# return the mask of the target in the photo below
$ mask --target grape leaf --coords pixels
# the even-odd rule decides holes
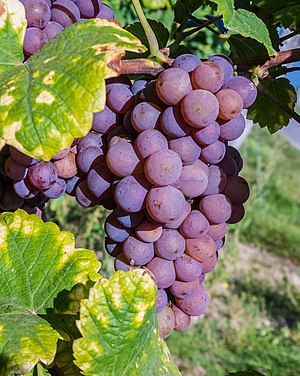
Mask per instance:
[[[116,72],[109,67],[109,63],[120,59],[125,50],[137,52],[146,50],[138,39],[112,22],[97,19],[78,22],[68,27],[43,47],[41,51],[31,56],[25,63],[21,61],[0,74],[0,81],[2,85],[0,89],[0,131],[1,147],[6,143],[12,145],[26,154],[44,160],[49,160],[57,151],[69,147],[75,137],[82,137],[90,130],[94,113],[104,108],[105,100],[105,78],[116,76]]]
[[[143,6],[144,6],[150,10],[154,10],[166,8],[169,4],[169,0],[142,0],[142,2]]]
[[[109,280],[103,279],[96,283],[90,291],[89,299],[81,302],[80,320],[77,325],[83,337],[76,340],[73,346],[76,365],[81,369],[83,374],[88,376],[115,375],[121,376],[156,375],[181,375],[171,359],[165,343],[158,337],[157,320],[155,309],[156,293],[156,286],[148,274],[144,270],[136,269],[126,273],[121,271],[115,272]]]
[[[0,0],[0,74],[4,71],[21,62],[24,57],[22,48],[26,25],[25,12],[23,5],[17,0]]]
[[[225,26],[228,30],[229,35],[239,34],[245,37],[249,37],[256,40],[261,43],[264,44],[267,49],[269,54],[272,55],[277,54],[273,47],[266,24],[252,12],[241,8],[234,10],[234,0],[211,0],[218,4],[218,13],[222,14]]]
[[[267,127],[272,134],[288,124],[291,117],[284,109],[286,107],[292,110],[294,109],[297,97],[294,87],[290,83],[288,79],[283,78],[273,79],[270,78],[265,80],[261,80],[258,86],[260,92],[254,104],[249,109],[247,113],[247,117],[260,125],[260,127]]]
[[[6,375],[11,372],[20,373],[29,372],[40,359],[46,365],[52,363],[56,350],[56,340],[62,336],[50,326],[48,322],[37,315],[46,313],[46,308],[53,307],[53,300],[60,290],[66,289],[70,290],[77,283],[86,283],[89,279],[96,281],[99,277],[98,270],[100,265],[92,251],[74,248],[74,236],[67,232],[61,232],[54,223],[45,223],[35,215],[28,215],[24,210],[19,210],[14,213],[3,213],[0,217],[0,375]]]
[[[178,0],[175,5],[174,8],[174,21],[178,23],[183,23],[188,20],[190,16],[192,13],[203,5],[205,1],[203,0]]]
[[[230,373],[226,376],[264,376],[263,374],[255,370],[250,370],[246,371],[242,371],[231,373]]]

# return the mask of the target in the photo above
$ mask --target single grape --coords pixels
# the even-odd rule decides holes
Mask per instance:
[[[35,159],[24,154],[18,150],[11,146],[9,146],[9,152],[11,155],[11,156],[15,161],[24,166],[30,166],[39,162],[39,160]]]
[[[196,67],[192,73],[192,84],[194,89],[202,89],[210,91],[212,93],[216,93],[221,88],[224,83],[224,74],[222,68],[216,63],[212,61],[206,61]]]
[[[226,151],[226,147],[224,143],[218,140],[213,143],[202,148],[201,155],[201,160],[202,160],[206,163],[215,164],[221,162],[225,155]]]
[[[146,86],[148,83],[148,81],[144,79],[138,79],[140,80],[136,80],[132,85],[131,88],[130,88],[133,94],[136,95],[142,91]]]
[[[77,170],[76,159],[75,155],[73,153],[69,152],[65,157],[59,160],[57,160],[53,162],[56,167],[58,172],[58,176],[64,179],[68,179],[71,178],[77,174]]]
[[[257,96],[257,89],[255,84],[249,79],[245,77],[241,76],[234,76],[227,81],[222,88],[223,89],[231,89],[235,91],[242,97],[243,103],[243,107],[246,108],[250,107],[255,101]]]
[[[29,167],[28,172],[28,177],[31,184],[35,187],[41,190],[49,189],[51,185],[55,183],[58,177],[58,173],[57,169],[53,163],[51,162],[41,162]]]
[[[154,257],[146,266],[151,272],[154,276],[156,281],[157,287],[160,289],[164,289],[169,287],[174,283],[175,279],[175,271],[173,263],[173,261],[166,260],[158,257]]]
[[[202,273],[202,267],[201,263],[196,260],[188,255],[187,254],[183,254],[182,256],[174,261],[174,265],[176,274],[176,280],[177,280],[185,282],[189,282],[193,281],[199,277]]]
[[[69,179],[66,179],[66,193],[73,196],[75,194],[75,190],[77,185],[82,179],[80,176],[76,175]]]
[[[186,238],[197,238],[201,236],[206,234],[208,232],[209,226],[208,220],[206,218],[199,210],[192,210],[188,216],[187,216],[183,222],[180,227],[180,231],[182,235]]]
[[[103,146],[103,141],[102,137],[98,134],[97,133],[89,132],[86,136],[80,139],[77,145],[77,152],[78,152],[85,147],[91,147],[91,146],[95,147],[99,149]]]
[[[122,242],[126,240],[130,235],[131,234],[131,230],[127,228],[126,228],[119,223],[113,214],[112,212],[107,218],[106,217],[104,228],[105,226],[105,232],[110,239],[116,242]]]
[[[245,210],[243,205],[241,204],[233,204],[233,207],[231,216],[227,221],[227,223],[232,224],[234,224],[240,222],[243,218],[245,214]]]
[[[200,63],[201,65],[201,60],[197,57],[191,54],[182,54],[175,59],[172,65],[172,68],[180,68],[184,70],[189,73],[193,71]]]
[[[85,18],[95,18],[99,13],[101,9],[102,3],[102,1],[100,0],[77,0],[76,3],[76,5],[78,8],[82,17]]]
[[[60,24],[64,27],[66,27],[80,20],[80,12],[77,6],[70,0],[57,0],[53,2],[51,10],[51,20],[56,22]]]
[[[238,173],[237,166],[235,161],[234,158],[227,153],[226,153],[222,161],[217,164],[224,172],[227,176],[227,177],[235,175]]]
[[[176,306],[181,310],[188,315],[193,316],[199,316],[205,312],[208,307],[209,301],[209,297],[206,291],[202,285],[200,285],[198,289],[193,295],[192,297],[184,299],[180,299],[176,298]]]
[[[98,204],[98,200],[92,193],[88,187],[87,182],[86,180],[80,180],[82,181],[78,181],[78,182],[74,188],[74,194],[77,201],[81,206],[86,207],[90,207],[94,206]]]
[[[192,239],[186,239],[186,250],[187,254],[196,260],[202,263],[203,262],[207,261],[216,252],[216,248],[215,241],[208,235],[206,234],[198,238]]]
[[[155,220],[160,223],[166,223],[180,218],[183,213],[185,209],[185,199],[183,195],[179,190],[175,188],[170,186],[155,188],[151,188],[146,198],[146,204],[149,215]]]
[[[225,120],[220,119],[220,140],[225,141],[232,141],[240,137],[243,133],[245,129],[245,119],[244,117],[241,113],[239,116],[235,118],[228,121],[223,121]]]
[[[58,178],[54,184],[49,188],[43,191],[43,195],[48,198],[53,199],[59,198],[60,197],[65,193],[66,187],[66,182],[62,179]]]
[[[201,148],[197,145],[191,136],[185,136],[187,137],[183,137],[175,139],[169,141],[169,148],[178,154],[181,159],[183,165],[190,165],[196,162],[199,157],[201,152]]]
[[[23,44],[24,53],[28,56],[32,55],[41,49],[48,41],[47,35],[44,32],[44,31],[38,28],[34,27],[29,27],[28,29],[27,27],[25,34]]]
[[[160,119],[161,126],[163,131],[167,136],[174,137],[183,137],[189,135],[191,132],[191,128],[185,121],[182,116],[180,108],[176,107],[167,107],[162,113]]]
[[[144,171],[147,178],[150,182],[156,186],[166,186],[173,183],[178,179],[182,172],[182,163],[179,155],[175,152],[171,150],[162,150],[154,153],[150,155],[147,159],[145,163]]]
[[[173,312],[171,308],[167,305],[157,314],[158,324],[158,333],[160,338],[164,339],[168,337],[172,332],[174,330],[175,324],[175,317]]]
[[[65,29],[64,28],[61,24],[60,24],[54,21],[50,21],[43,30],[47,37],[48,41],[52,39],[58,34]]]
[[[217,263],[218,258],[217,255],[217,251],[212,257],[207,260],[203,262],[202,263],[203,270],[203,274],[206,274],[212,271],[215,267]]]
[[[119,115],[111,110],[108,106],[105,106],[105,107],[102,111],[94,113],[93,118],[92,129],[93,131],[101,134],[105,134],[112,130],[118,123],[119,121]]]
[[[228,179],[226,187],[223,193],[223,194],[227,196],[233,204],[241,204],[245,203],[248,199],[250,194],[250,191],[249,186],[247,182],[243,177],[239,176],[230,176]]]
[[[107,84],[107,93],[106,102],[108,107],[114,112],[119,114],[123,114],[127,112],[134,104],[134,98],[132,93],[128,87],[124,84],[112,84],[109,88]]]
[[[51,13],[50,8],[46,1],[42,0],[26,0],[24,3],[25,12],[27,23],[27,27],[35,27],[41,29],[45,28],[45,27],[50,20],[51,16]]]
[[[188,329],[190,325],[191,321],[191,317],[174,305],[173,304],[171,308],[174,314],[175,320],[175,322],[174,329],[177,331],[184,331]]]
[[[157,83],[156,85],[157,80],[153,80],[149,82],[148,82],[146,86],[136,97],[136,103],[145,102],[143,101],[150,102],[156,105],[161,109],[162,109],[166,108],[166,104],[162,101],[158,95],[157,90]]]
[[[127,260],[124,254],[122,253],[120,253],[115,259],[114,263],[114,267],[116,271],[120,270],[126,272],[133,268],[132,267]]]
[[[117,257],[122,251],[122,243],[120,243],[116,242],[108,237],[106,237],[105,240],[105,248],[108,254],[114,257]]]
[[[238,150],[231,146],[227,146],[226,155],[227,157],[227,155],[231,156],[234,160],[236,164],[237,168],[237,173],[238,173],[242,170],[243,166],[243,160]]]
[[[218,166],[214,165],[210,165],[209,168],[208,185],[205,191],[204,191],[202,195],[204,196],[221,193],[223,192],[227,184],[227,176],[223,170]]]
[[[147,158],[150,155],[158,151],[163,150],[167,150],[168,148],[168,142],[164,135],[160,132],[154,129],[147,129],[149,130],[142,131],[137,137],[135,141],[135,147],[140,157],[143,159]]]
[[[184,299],[192,296],[199,287],[199,281],[200,280],[196,279],[189,282],[185,282],[176,280],[171,286],[170,289],[171,293],[176,297],[182,299]]]
[[[165,103],[170,106],[174,106],[178,104],[186,95],[192,91],[192,88],[189,75],[187,72],[182,69],[178,68],[171,68],[162,72],[159,76],[156,82],[156,87],[157,93],[160,99]]]
[[[220,135],[220,127],[217,121],[213,121],[212,123],[204,128],[200,129],[196,129],[194,128],[192,132],[192,135],[194,139],[201,147],[204,145],[209,145],[217,141]]]
[[[55,161],[60,160],[64,158],[69,154],[70,150],[70,148],[65,149],[61,150],[55,154],[52,158],[52,161]]]
[[[177,230],[171,229],[163,229],[161,237],[154,243],[155,252],[158,256],[164,259],[169,260],[175,260],[183,255],[185,248],[185,240],[181,234]]]
[[[28,168],[16,162],[11,156],[7,158],[5,164],[5,172],[7,176],[13,180],[21,180],[25,178],[27,176]]]
[[[136,235],[141,241],[149,243],[155,242],[161,237],[162,233],[162,227],[160,224],[151,222],[149,220],[145,219],[136,227],[135,232]]]
[[[216,251],[218,251],[224,246],[225,242],[225,236],[224,238],[216,240],[215,242],[216,246]]]
[[[17,195],[22,198],[25,199],[33,198],[38,193],[38,189],[33,186],[29,181],[28,178],[23,180],[13,182],[13,187]]]
[[[7,185],[4,190],[1,197],[0,204],[0,208],[4,211],[14,211],[22,207],[24,203],[24,199],[18,196],[16,192],[14,190],[12,185]]]
[[[110,190],[113,179],[113,175],[109,169],[107,167],[105,163],[101,163],[103,164],[98,165],[90,170],[87,176],[87,184],[90,190],[96,198],[104,198],[111,193],[111,190]]]
[[[221,119],[228,120],[235,118],[239,116],[243,108],[243,102],[242,98],[236,91],[229,89],[223,89],[216,93],[216,97],[219,103],[219,115],[218,115]]]
[[[144,213],[143,211],[132,213],[128,212],[124,210],[117,206],[114,210],[114,216],[121,225],[128,228],[136,228],[137,231],[137,226],[143,221],[144,217]],[[141,240],[145,241],[142,239],[141,239]]]
[[[136,172],[140,161],[133,147],[130,143],[126,142],[121,142],[109,148],[109,149],[106,155],[106,161],[109,168],[114,174],[120,177],[125,177],[130,175]]]
[[[181,110],[183,117],[187,123],[196,128],[203,128],[215,121],[218,116],[219,112],[219,103],[215,95],[206,90],[198,89],[192,91],[183,98],[181,105]]]
[[[182,193],[187,197],[196,197],[200,195],[204,192],[207,187],[208,183],[208,168],[204,163],[199,160],[197,160],[193,165],[183,166],[181,174],[179,178],[180,182],[180,186],[179,188]]]
[[[124,178],[117,183],[114,193],[115,200],[119,207],[126,211],[131,213],[138,212],[144,208],[145,204],[145,199],[149,189],[150,189],[150,184],[144,176],[140,175],[134,176],[131,175]]]
[[[163,308],[167,305],[168,301],[168,297],[166,291],[162,289],[158,289],[157,293],[156,306],[156,313],[157,313],[161,312]]]
[[[104,155],[103,150],[94,146],[88,146],[84,147],[77,153],[76,158],[76,162],[78,167],[82,172],[87,173],[94,167],[100,164],[104,161]]]
[[[96,18],[101,18],[106,19],[110,21],[114,20],[115,18],[114,12],[113,11],[108,5],[104,4],[102,4],[101,8]]]
[[[164,228],[173,229],[178,229],[188,215],[191,211],[191,205],[190,203],[186,201],[184,210],[181,216],[177,219],[164,223]]]
[[[226,222],[214,225],[210,225],[209,228],[208,233],[206,233],[216,241],[221,239],[226,235],[228,230],[228,226]]]
[[[153,129],[157,128],[158,124],[158,120],[161,113],[161,111],[159,107],[153,103],[149,102],[141,102],[136,105],[133,109],[131,115],[131,119],[132,125],[137,132],[141,132],[148,129]]]
[[[234,71],[233,68],[233,64],[230,58],[226,56],[222,55],[214,55],[210,57],[209,56],[208,61],[212,61],[216,63],[220,66],[223,71],[224,77],[224,82],[227,82],[232,76]]]
[[[228,198],[223,194],[215,194],[213,195],[207,196],[201,199],[199,206],[200,210],[212,224],[217,224],[225,222],[230,218],[232,211],[232,204]]]
[[[136,237],[130,236],[124,241],[122,251],[123,249],[123,253],[127,259],[132,265],[139,266],[147,264],[149,261],[153,259],[154,255],[154,250],[153,243],[147,243],[135,238]]]

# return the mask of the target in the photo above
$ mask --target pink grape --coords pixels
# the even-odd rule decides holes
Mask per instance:
[[[223,89],[231,89],[235,91],[242,97],[243,103],[243,107],[246,108],[250,107],[255,101],[257,96],[257,89],[254,83],[249,79],[245,77],[241,76],[234,76],[227,81],[222,88]]]
[[[217,253],[216,251],[212,257],[207,260],[203,262],[202,263],[203,270],[203,274],[206,274],[210,272],[214,269],[216,265],[218,260]]]
[[[147,159],[145,163],[144,171],[147,178],[150,182],[156,186],[166,186],[173,183],[178,179],[181,174],[182,170],[182,163],[180,158],[178,154],[171,150],[160,150],[150,155]]]
[[[57,0],[53,2],[51,10],[51,20],[56,22],[60,24],[64,27],[66,27],[80,20],[80,12],[77,6],[70,0]]]
[[[216,63],[220,66],[223,71],[224,77],[224,81],[227,82],[232,76],[234,71],[233,68],[233,64],[230,58],[226,56],[222,55],[214,55],[210,57],[209,56],[208,61],[212,61]]]
[[[204,145],[209,145],[217,141],[220,135],[220,126],[217,121],[213,121],[211,124],[206,126],[205,128],[199,129],[194,128],[192,132],[194,140],[201,146]]]
[[[239,116],[235,118],[228,121],[223,121],[225,120],[220,119],[220,140],[225,141],[232,141],[240,137],[243,133],[245,129],[245,118],[241,113]]]
[[[167,187],[151,188],[146,198],[146,205],[149,215],[155,220],[160,223],[166,223],[180,218],[183,213],[185,209],[185,199],[183,195],[179,190],[175,188],[170,186],[165,186]]]
[[[153,243],[146,243],[142,241],[137,239],[133,236],[130,236],[124,241],[122,251],[123,249],[123,253],[127,259],[132,265],[139,266],[147,264],[149,261],[153,259],[154,255],[154,250]]]
[[[77,0],[76,3],[76,4],[80,11],[82,17],[85,18],[95,18],[100,11],[100,10],[102,6],[102,1],[96,0]]]
[[[176,280],[179,280],[185,282],[190,282],[198,278],[202,273],[202,266],[200,262],[186,254],[183,254],[182,256],[174,261],[174,265],[176,274]]]
[[[183,98],[181,105],[181,110],[183,117],[187,123],[196,128],[203,128],[215,121],[218,116],[219,112],[219,103],[215,95],[206,90],[198,89],[192,91]]]
[[[160,289],[162,288],[164,289],[169,287],[174,283],[175,279],[175,271],[173,263],[173,261],[166,260],[158,257],[154,257],[146,266],[151,272],[154,276],[156,280],[157,287]]]
[[[179,176],[180,190],[186,197],[196,197],[200,195],[204,192],[207,187],[208,183],[208,168],[204,163],[199,160],[197,160],[193,165],[183,166],[181,175]]]
[[[108,107],[114,112],[120,114],[125,114],[129,109],[133,107],[134,103],[134,98],[132,93],[126,84],[112,84],[106,86],[107,90],[106,102]]]
[[[61,24],[60,24],[54,21],[50,21],[43,30],[46,35],[48,40],[50,40],[52,39],[58,34],[65,29],[64,28]]]
[[[217,224],[225,222],[230,218],[232,211],[232,204],[228,198],[223,194],[215,194],[213,195],[207,196],[201,199],[199,206],[200,210],[212,224]]]
[[[135,232],[136,235],[141,241],[146,242],[155,242],[161,237],[162,233],[163,230],[161,225],[157,223],[150,222],[149,220],[145,219],[136,227]]]
[[[25,12],[27,23],[27,27],[35,27],[41,29],[45,28],[45,27],[50,20],[51,16],[51,13],[50,8],[46,1],[42,0],[25,0],[24,3]]]
[[[174,61],[172,65],[173,68],[180,68],[188,72],[189,73],[193,71],[200,63],[201,65],[201,60],[197,57],[191,54],[185,54],[178,56]]]
[[[182,69],[178,68],[171,68],[162,72],[159,76],[156,82],[156,87],[157,93],[160,99],[168,105],[173,106],[177,105],[186,95],[192,91],[192,88],[189,75],[187,72]]]
[[[183,222],[180,227],[180,231],[182,235],[186,238],[197,238],[201,236],[206,234],[208,232],[209,226],[208,220],[206,218],[200,211],[196,210],[192,210],[190,213]]]
[[[228,230],[228,226],[226,222],[222,223],[214,225],[210,225],[209,228],[208,233],[206,233],[216,241],[221,239],[226,235]]]
[[[216,93],[222,86],[224,82],[224,74],[222,68],[216,63],[212,61],[206,61],[196,67],[192,73],[192,82],[194,89],[202,89],[210,91],[212,93]]]
[[[30,27],[26,29],[26,30],[24,38],[23,47],[24,51],[27,56],[31,56],[32,55],[41,49],[48,41],[48,39],[46,33],[42,30],[38,28],[34,27]]]
[[[176,331],[184,331],[188,329],[190,325],[191,321],[191,317],[174,305],[172,305],[171,308],[174,314],[175,319],[175,323],[174,328]]]
[[[221,119],[228,120],[235,118],[239,116],[243,108],[243,102],[242,98],[236,91],[229,89],[223,89],[216,93],[216,97],[219,103],[219,115],[218,115]]]
[[[130,236],[131,230],[121,225],[117,220],[113,214],[112,212],[107,218],[106,217],[104,228],[105,226],[105,231],[109,238],[116,242],[122,242],[124,241]]]
[[[186,250],[187,254],[196,260],[202,263],[203,262],[207,261],[210,257],[212,257],[216,250],[215,241],[208,235],[206,234],[198,238],[192,239],[186,239]]]
[[[172,140],[169,141],[169,148],[178,154],[181,159],[183,165],[190,165],[196,162],[196,161],[199,157],[201,152],[201,148],[197,145],[191,136],[187,136],[185,137],[179,138]]]
[[[184,210],[181,216],[177,219],[164,223],[164,228],[172,229],[176,229],[180,227],[180,226],[191,211],[191,205],[190,203],[186,201]]]
[[[178,298],[183,299],[187,298],[192,296],[198,288],[199,286],[199,281],[200,280],[196,279],[189,282],[186,282],[175,280],[175,282],[171,285],[170,290],[173,295]]]
[[[176,298],[176,306],[188,315],[193,316],[199,316],[205,312],[208,307],[209,299],[209,297],[206,291],[202,285],[200,285],[199,288],[192,297],[184,299],[180,299]]]
[[[214,164],[221,162],[225,155],[226,151],[226,147],[224,143],[218,140],[213,143],[204,147],[201,152],[201,160],[202,160],[207,163]]]
[[[167,294],[164,289],[158,289],[157,293],[156,306],[156,313],[158,313],[166,306],[168,302],[168,298]]]
[[[128,176],[132,174],[137,170],[140,160],[137,155],[133,147],[130,143],[126,142],[122,142],[117,144],[116,144],[109,149],[106,155],[106,161],[109,168],[114,174],[120,177],[124,177]]]
[[[131,115],[131,119],[132,125],[136,131],[141,132],[148,129],[153,129],[157,128],[158,124],[158,120],[161,113],[161,111],[159,107],[153,103],[149,102],[142,102],[137,104],[132,111]]]
[[[135,141],[135,147],[140,157],[143,159],[147,158],[150,155],[156,152],[163,150],[167,150],[168,148],[168,142],[164,135],[160,132],[158,130],[152,129],[148,129],[150,130],[145,130],[140,133],[137,137]]]
[[[119,119],[119,115],[111,110],[108,106],[105,106],[105,107],[102,111],[94,113],[93,119],[92,128],[93,131],[98,133],[105,134],[107,133],[115,127],[118,123]]]
[[[154,245],[155,249],[155,253],[160,257],[167,260],[175,260],[183,255],[185,248],[185,240],[181,234],[177,230],[169,229],[163,229],[160,238],[156,241]]]
[[[162,129],[167,136],[174,137],[183,137],[189,135],[191,132],[191,128],[185,121],[182,116],[181,111],[179,107],[169,107],[165,109],[161,115],[160,120]]]
[[[158,324],[158,329],[159,337],[163,339],[167,338],[172,332],[174,330],[175,324],[175,317],[173,312],[171,308],[167,305],[157,314]]]
[[[227,184],[227,176],[223,170],[218,166],[214,165],[210,165],[209,168],[208,185],[206,189],[203,193],[202,195],[204,196],[221,193],[223,192]]]
[[[215,241],[216,247],[216,251],[218,251],[224,246],[225,242],[225,238],[221,238],[223,239],[219,239]]]

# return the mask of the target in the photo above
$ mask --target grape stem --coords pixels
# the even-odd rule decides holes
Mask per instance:
[[[157,39],[155,34],[151,28],[145,16],[139,0],[132,0],[132,3],[135,9],[137,15],[140,21],[147,38],[149,45],[150,51],[150,55],[155,57],[159,56],[159,47]]]

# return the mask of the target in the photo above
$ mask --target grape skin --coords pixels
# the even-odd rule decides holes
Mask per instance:
[[[180,299],[176,298],[176,306],[188,315],[193,316],[199,316],[205,312],[208,307],[209,299],[208,295],[206,291],[202,285],[200,285],[198,289],[193,295],[192,297],[184,299]]]
[[[160,289],[164,289],[170,287],[175,281],[175,271],[174,266],[172,261],[166,260],[158,257],[154,257],[146,266],[151,272],[154,276],[156,281],[157,287]]]
[[[221,132],[220,126],[217,121],[213,121],[213,122],[204,128],[200,129],[193,129],[192,134],[194,139],[200,146],[204,145],[208,145],[212,144],[217,141],[220,135],[220,130]]]
[[[169,148],[178,154],[181,159],[183,165],[190,165],[196,162],[199,157],[201,152],[201,148],[197,145],[191,136],[187,136],[185,137],[184,137],[172,140],[169,141]]]
[[[206,234],[198,238],[190,239],[186,239],[186,253],[193,258],[201,263],[207,261],[216,251],[216,246],[214,240],[208,235]]]
[[[236,91],[229,89],[223,89],[216,93],[216,97],[219,103],[219,114],[218,116],[222,119],[226,120],[230,120],[239,116],[243,108],[243,102],[242,98]]]
[[[232,211],[232,204],[228,198],[223,194],[215,194],[213,195],[207,196],[201,199],[199,206],[200,211],[205,215],[209,222],[213,224],[217,224],[225,222],[230,218]]]
[[[177,56],[172,65],[173,68],[180,68],[188,72],[189,73],[193,71],[200,63],[201,65],[201,60],[197,57],[191,54],[184,54],[179,56]]]
[[[182,235],[186,238],[197,238],[207,233],[209,228],[209,223],[205,216],[199,211],[197,210],[192,210],[190,213],[183,222],[180,227],[180,231]]]
[[[150,155],[158,151],[165,150],[169,149],[168,148],[168,142],[167,140],[162,133],[157,130],[153,129],[148,129],[150,130],[145,130],[140,133],[137,137],[135,141],[135,147],[140,158],[145,159]]]
[[[141,132],[148,129],[153,129],[157,128],[159,116],[160,116],[161,111],[159,107],[153,103],[149,102],[141,102],[135,106],[131,114],[131,119],[132,125],[137,132]]]
[[[168,301],[168,297],[166,291],[162,289],[158,289],[157,293],[156,306],[156,313],[158,313],[167,305]]]
[[[177,331],[184,331],[188,329],[190,325],[191,321],[191,317],[174,305],[172,305],[171,308],[174,314],[175,320],[174,329]]]
[[[138,238],[144,242],[155,242],[161,237],[163,230],[161,225],[157,223],[150,222],[149,220],[145,219],[140,224],[136,226],[135,233]]]
[[[198,278],[202,273],[202,267],[201,263],[196,260],[188,255],[187,254],[183,254],[182,256],[174,261],[174,265],[176,274],[176,280],[182,281],[185,282],[190,282]]]
[[[176,230],[170,229],[163,229],[160,238],[156,241],[154,245],[155,249],[155,253],[160,257],[167,260],[175,260],[183,255],[185,248],[185,240],[183,236]]]
[[[222,223],[214,225],[210,225],[209,228],[208,233],[206,233],[216,241],[222,239],[226,234],[228,230],[228,226],[226,222]]]
[[[122,242],[126,240],[130,235],[131,234],[131,230],[125,227],[120,224],[112,213],[106,218],[105,223],[104,225],[106,234],[108,235],[110,239],[116,242]]]
[[[157,315],[158,321],[158,331],[160,338],[164,339],[168,337],[172,332],[174,330],[175,324],[175,318],[174,314],[172,310],[169,306],[166,305]]]
[[[193,165],[183,166],[181,176],[180,174],[179,181],[180,185],[179,186],[180,191],[187,197],[196,197],[200,195],[204,192],[207,187],[208,183],[208,168],[204,163],[199,160],[197,160]]]
[[[239,176],[232,176],[228,178],[228,179],[226,187],[223,193],[228,197],[233,204],[241,204],[245,203],[248,199],[250,194],[250,191],[249,186],[247,182],[243,177]]]
[[[174,137],[183,137],[189,135],[191,132],[191,128],[185,121],[182,116],[180,108],[176,107],[167,107],[162,113],[160,117],[160,121],[162,129],[167,136]]]
[[[133,147],[130,143],[126,142],[122,142],[111,146],[106,155],[106,161],[109,168],[114,174],[120,177],[125,177],[133,174],[136,170],[140,161]]]
[[[189,282],[186,282],[175,280],[175,282],[171,285],[170,290],[172,294],[176,297],[180,299],[183,299],[191,297],[199,287],[199,281],[200,280],[196,279]]]
[[[227,184],[228,178],[227,180],[227,176],[225,173],[220,167],[215,165],[210,165],[209,168],[208,185],[206,189],[203,193],[202,195],[204,196],[221,193],[223,192]]]
[[[220,90],[224,82],[224,74],[222,68],[216,63],[212,61],[206,61],[196,67],[192,73],[192,82],[194,89],[202,89],[210,91],[211,93],[215,93]]]
[[[153,243],[147,243],[135,238],[136,237],[130,236],[124,241],[122,251],[126,258],[132,265],[139,266],[147,264],[149,261],[153,259],[154,255],[154,250]]]

